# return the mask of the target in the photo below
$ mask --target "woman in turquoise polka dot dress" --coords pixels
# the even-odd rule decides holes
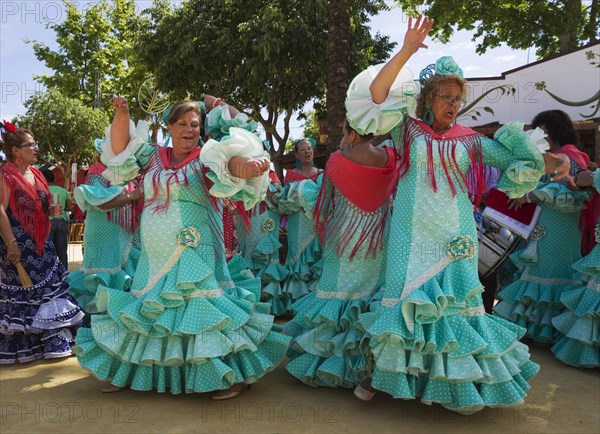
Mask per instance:
[[[212,399],[228,399],[239,395],[244,385],[252,383],[275,367],[284,357],[290,339],[271,330],[273,317],[268,314],[269,305],[257,303],[257,294],[235,286],[230,277],[214,276],[216,268],[226,274],[221,197],[242,201],[247,209],[251,207],[267,192],[269,162],[256,135],[239,128],[230,128],[229,136],[220,143],[209,139],[200,152],[199,139],[202,115],[197,104],[191,101],[181,101],[173,107],[168,122],[173,148],[161,148],[148,145],[148,125],[140,122],[137,131],[129,119],[127,100],[115,97],[112,102],[116,112],[108,139],[103,146],[103,153],[113,181],[133,179],[140,170],[145,171],[144,181],[145,207],[141,217],[140,234],[142,252],[129,293],[101,286],[95,300],[99,313],[92,317],[91,329],[82,329],[77,337],[77,354],[80,365],[100,379],[111,381],[104,391],[115,391],[127,386],[135,390],[170,390],[172,394],[217,391]]]
[[[572,266],[575,271],[573,278],[574,283],[563,291],[560,300],[567,310],[552,319],[552,325],[560,332],[552,350],[559,359],[565,363],[579,368],[600,368],[600,215],[595,228],[595,245],[591,252]],[[600,194],[600,169],[596,169],[595,172],[583,171],[578,174],[577,181],[578,188],[584,188],[592,186],[597,190],[596,194]],[[600,212],[597,208],[596,213]]]
[[[314,147],[309,139],[301,139],[296,141],[294,145],[295,155],[300,167],[286,171],[284,190],[278,197],[278,209],[280,214],[287,214],[287,252],[285,266],[287,275],[281,285],[281,293],[272,295],[273,314],[277,315],[292,314],[292,302],[299,299],[313,289],[322,270],[322,252],[315,233],[313,221],[308,218],[298,198],[298,188],[299,182],[307,180],[314,183],[322,170],[313,166]]]
[[[390,130],[401,159],[399,181],[390,225],[385,282],[381,302],[372,304],[373,311],[360,316],[367,334],[364,344],[370,345],[373,356],[372,378],[365,379],[355,390],[357,397],[369,401],[378,389],[398,398],[413,399],[418,395],[425,404],[437,403],[459,413],[470,413],[488,406],[507,406],[521,403],[529,386],[527,382],[538,371],[538,366],[529,360],[528,348],[518,341],[525,331],[513,323],[485,314],[481,296],[483,288],[478,279],[476,229],[466,183],[466,171],[471,168],[478,192],[485,187],[483,176],[486,165],[502,168],[503,174],[497,186],[511,197],[517,197],[534,188],[544,169],[544,160],[533,142],[520,126],[509,124],[500,129],[492,140],[454,122],[461,104],[466,97],[462,72],[451,57],[443,57],[422,72],[419,80],[424,87],[418,99],[417,114],[423,121],[409,117],[401,102],[408,88],[419,91],[403,64],[421,47],[434,22],[420,16],[414,26],[411,18],[402,49],[384,66],[372,67],[355,78],[349,89],[346,107],[350,123],[360,132],[374,127]]]
[[[84,235],[84,244],[85,250],[81,269],[70,273],[67,279],[71,287],[69,291],[87,315],[97,313],[94,300],[99,284],[116,289],[129,290],[137,262],[140,255],[139,242],[134,242],[134,234],[137,228],[137,202],[143,195],[140,189],[136,189],[134,181],[123,187],[111,184],[102,174],[107,168],[100,161],[90,167],[85,184],[78,186],[74,191],[74,197],[80,209],[86,212]],[[97,148],[100,152],[101,141],[97,141]]]
[[[236,230],[241,254],[255,276],[261,278],[261,299],[270,304],[272,313],[278,315],[286,311],[285,305],[282,301],[281,291],[281,284],[285,279],[288,273],[279,260],[279,251],[282,246],[279,240],[280,216],[278,212],[278,196],[282,190],[281,183],[274,170],[270,170],[270,182],[266,198],[248,211],[250,225],[249,229],[237,225]]]
[[[493,308],[496,314],[525,328],[527,337],[538,343],[551,344],[555,341],[558,331],[552,326],[552,319],[566,309],[561,302],[561,295],[568,286],[573,284],[571,265],[581,258],[581,233],[578,220],[590,193],[572,189],[565,180],[553,181],[546,175],[540,181],[535,190],[520,198],[514,200],[513,205],[517,207],[526,202],[538,203],[542,208],[536,227],[529,238],[529,243],[525,248],[512,254],[511,259],[518,268],[514,282],[502,289],[497,295],[501,301]],[[589,163],[589,157],[573,145],[577,140],[577,133],[568,115],[560,110],[550,110],[539,113],[532,122],[532,127],[540,127],[546,131],[550,152],[568,155],[571,161],[570,175],[574,176],[582,170],[586,169]]]
[[[283,327],[285,333],[294,337],[294,343],[289,353],[290,359],[285,368],[293,375],[310,386],[354,387],[368,375],[368,349],[360,346],[364,331],[358,316],[368,311],[373,299],[377,297],[384,282],[388,223],[391,216],[392,193],[396,185],[398,170],[398,157],[393,148],[378,148],[371,145],[373,134],[360,134],[346,122],[343,129],[344,134],[340,150],[330,156],[324,173],[317,186],[312,182],[301,181],[298,186],[299,200],[314,219],[320,243],[323,247],[323,271],[314,290],[294,303],[295,317]]]

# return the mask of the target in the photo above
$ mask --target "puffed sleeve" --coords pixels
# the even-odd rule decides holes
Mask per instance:
[[[248,179],[239,178],[232,175],[228,167],[229,159],[235,156],[248,158],[269,157],[269,155],[263,148],[261,140],[254,134],[240,128],[232,127],[230,131],[230,137],[220,141],[210,139],[204,146],[200,154],[200,160],[209,170],[207,177],[214,183],[209,192],[214,196],[223,198],[227,197],[237,201],[241,201],[246,209],[250,209],[265,197],[270,180],[268,170],[259,177]]]
[[[87,211],[109,202],[118,196],[123,192],[123,188],[115,185],[109,184],[106,179],[99,175],[90,175],[86,181],[86,183],[75,188],[73,192],[75,201],[80,209]]]
[[[494,134],[494,140],[487,138],[482,138],[483,164],[496,167],[503,171],[498,183],[497,189],[504,191],[510,198],[520,197],[536,188],[539,180],[544,173],[544,161],[535,141],[523,129],[523,123],[512,122],[504,125]]]
[[[381,135],[389,132],[404,120],[405,116],[414,114],[416,107],[416,96],[420,89],[419,84],[413,80],[413,73],[406,67],[401,70],[391,87],[386,100],[379,104],[373,102],[369,88],[373,80],[385,64],[379,64],[368,68],[355,77],[349,87],[345,104],[349,124],[360,134],[368,134]]]
[[[539,203],[558,212],[567,213],[579,212],[584,209],[586,205],[585,202],[590,198],[590,194],[586,192],[578,190],[572,190],[563,184],[558,182],[541,183],[540,182],[534,193],[537,198]]]
[[[257,126],[257,122],[251,119],[245,113],[238,113],[235,117],[231,117],[231,113],[227,104],[222,104],[211,110],[208,114],[205,121],[205,128],[208,135],[215,140],[220,141],[230,135],[230,128],[240,128],[250,132],[254,132]]]
[[[144,121],[139,121],[137,126],[130,120],[129,128],[130,132],[130,139],[128,144],[124,150],[119,154],[115,154],[112,149],[110,137],[111,125],[106,128],[105,138],[101,145],[101,162],[108,167],[103,174],[112,184],[123,185],[135,178],[141,170],[146,168],[151,156],[155,149],[150,143],[149,124]]]

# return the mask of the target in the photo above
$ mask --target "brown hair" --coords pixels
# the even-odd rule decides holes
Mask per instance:
[[[455,83],[460,87],[462,100],[466,102],[467,94],[467,88],[465,80],[457,75],[441,76],[436,74],[425,82],[417,99],[417,103],[416,114],[417,118],[422,119],[425,111],[425,107],[427,103],[431,104],[431,97],[440,86],[447,83]]]
[[[4,142],[2,146],[4,154],[5,154],[8,161],[14,161],[14,158],[12,154],[12,147],[19,147],[23,143],[26,138],[25,136],[29,135],[33,138],[33,134],[30,130],[23,128],[18,128],[13,132],[7,132],[4,138]]]
[[[198,116],[201,122],[203,120],[203,116],[199,106],[195,101],[183,100],[176,103],[171,110],[168,120],[168,124],[172,125],[180,119],[185,114],[190,111],[194,111]]]

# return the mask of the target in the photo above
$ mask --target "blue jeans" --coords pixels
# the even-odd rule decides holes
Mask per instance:
[[[52,218],[51,221],[51,229],[50,233],[49,238],[54,244],[58,258],[62,262],[64,266],[68,269],[67,247],[68,247],[68,236],[67,238],[68,227],[67,222],[63,219],[56,219]]]

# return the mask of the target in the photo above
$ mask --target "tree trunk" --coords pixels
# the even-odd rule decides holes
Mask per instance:
[[[565,54],[570,52],[577,48],[578,44],[578,28],[580,21],[581,23],[582,7],[581,0],[565,0],[564,7],[564,11],[565,17],[563,30],[565,31],[558,35],[559,49],[559,54]]]
[[[345,108],[344,103],[348,85],[350,42],[350,21],[349,0],[330,0],[328,14],[329,31],[328,50],[328,71],[326,105],[327,111],[327,150],[329,154],[335,151],[338,147],[342,137],[342,126],[345,119]]]
[[[589,39],[589,43],[594,43],[598,41],[598,16],[600,13],[600,0],[593,0],[590,8],[589,19],[587,30],[587,36]]]

